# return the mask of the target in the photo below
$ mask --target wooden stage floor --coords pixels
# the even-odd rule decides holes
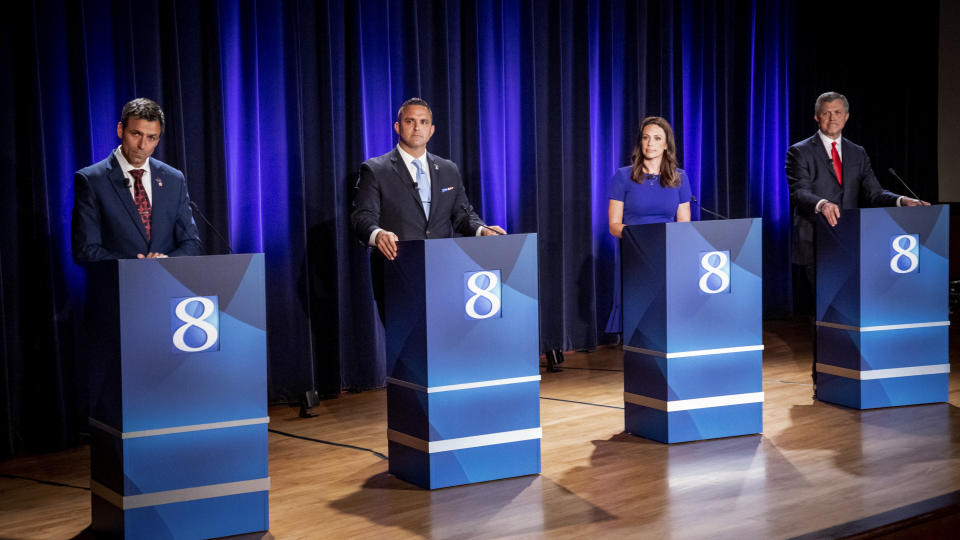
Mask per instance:
[[[814,532],[960,490],[960,379],[954,362],[949,403],[862,411],[811,401],[808,328],[800,323],[769,321],[764,324],[764,434],[668,446],[623,433],[621,352],[615,349],[569,354],[561,373],[544,373],[541,387],[542,443],[542,474],[432,491],[420,490],[387,474],[387,462],[371,452],[270,434],[271,532],[276,538],[498,538],[502,537],[783,538]],[[89,523],[89,491],[0,476],[0,538],[69,538],[82,533]],[[324,401],[314,410],[316,418],[298,419],[296,408],[271,406],[271,429],[386,453],[386,391],[371,391]],[[88,447],[52,454],[17,458],[0,463],[0,473],[88,487]]]

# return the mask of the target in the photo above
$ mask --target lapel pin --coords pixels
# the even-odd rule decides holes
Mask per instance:
[[[157,178],[157,180],[158,186],[162,188],[163,187],[163,183],[162,178]]]

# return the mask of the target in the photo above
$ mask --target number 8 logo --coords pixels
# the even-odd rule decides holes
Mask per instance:
[[[918,244],[918,239],[917,235],[910,235],[906,234],[893,237],[892,242],[892,248],[895,253],[891,258],[889,265],[891,270],[898,274],[904,274],[913,272],[918,269],[919,261],[917,252]],[[905,257],[908,264],[905,269],[901,269],[901,264]],[[906,240],[906,246],[902,245],[901,240]]]
[[[202,297],[192,297],[181,300],[174,308],[176,318],[185,323],[175,330],[172,337],[174,348],[184,352],[199,352],[209,349],[217,342],[219,335],[217,327],[206,321],[212,317],[216,320],[217,309],[214,303],[210,298]],[[202,331],[205,337],[205,341],[197,347],[193,347],[186,343],[185,339],[187,331],[194,327]],[[201,312],[196,318],[187,312],[187,306],[194,302],[198,303],[203,307]]]
[[[501,300],[499,296],[499,281],[498,274],[490,271],[481,271],[473,273],[467,280],[466,285],[468,290],[475,293],[467,299],[465,306],[465,311],[467,316],[472,319],[485,319],[490,318],[499,313],[501,305]],[[477,312],[477,302],[481,297],[491,303],[488,312],[482,315]],[[485,288],[481,288],[478,282],[480,277],[486,277],[488,282]]]
[[[699,287],[702,292],[708,294],[717,294],[728,290],[730,284],[729,267],[729,256],[727,252],[723,251],[710,251],[702,254],[700,260],[700,267],[707,272],[701,274],[699,282]],[[719,281],[715,288],[710,287],[711,282],[715,283]],[[716,264],[711,263],[711,258],[715,258]],[[713,275],[716,279],[710,280]]]

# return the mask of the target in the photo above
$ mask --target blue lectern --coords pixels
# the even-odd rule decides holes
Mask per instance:
[[[389,472],[418,486],[430,489],[540,473],[539,364],[537,245],[535,233],[500,236],[459,238],[400,242],[397,259],[386,263],[384,276],[387,353]]]
[[[266,339],[263,254],[110,261],[91,265],[87,272],[88,291],[85,321],[89,329],[91,460],[92,528],[98,533],[134,538],[209,538],[268,530],[268,477],[267,450]]]
[[[731,220],[639,225],[625,227],[622,243],[622,265],[625,427],[629,433],[666,443],[673,443],[762,432],[762,263],[760,218]]]
[[[836,228],[820,223],[817,232],[817,395],[821,400],[860,409],[947,401],[949,364],[948,347],[948,247],[949,209],[947,204],[929,207],[885,208],[845,210]]]

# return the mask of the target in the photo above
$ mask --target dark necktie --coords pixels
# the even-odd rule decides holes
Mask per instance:
[[[137,207],[141,219],[146,231],[147,239],[150,240],[151,226],[151,204],[146,194],[142,181],[142,177],[145,171],[142,169],[133,169],[128,172],[135,178],[134,187],[134,201]]]
[[[832,151],[831,153],[833,165],[834,170],[839,184],[842,185],[842,165],[839,153],[837,149],[837,143],[834,141],[832,144]]]

